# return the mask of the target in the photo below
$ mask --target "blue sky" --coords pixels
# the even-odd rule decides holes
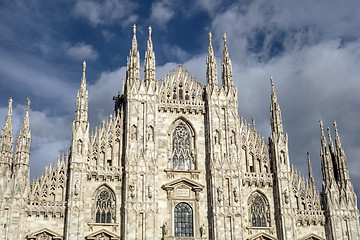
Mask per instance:
[[[132,25],[137,23],[137,36],[142,66],[148,35],[148,26],[152,26],[152,36],[156,58],[158,80],[181,62],[199,81],[205,82],[206,60],[209,30],[213,33],[213,42],[219,72],[223,47],[222,34],[227,32],[227,39],[234,70],[234,81],[239,91],[239,113],[249,121],[254,117],[259,131],[267,138],[270,133],[269,113],[270,95],[269,77],[273,76],[283,117],[285,131],[289,134],[290,160],[303,174],[307,175],[306,152],[310,151],[317,187],[321,186],[320,159],[320,133],[318,121],[322,118],[325,127],[332,127],[332,121],[337,120],[340,136],[347,156],[351,179],[358,195],[360,195],[360,107],[360,3],[356,0],[340,1],[328,0],[310,1],[277,0],[269,1],[230,1],[208,0],[177,1],[85,0],[52,1],[40,0],[1,0],[0,8],[0,126],[3,127],[9,97],[14,99],[14,134],[19,131],[25,111],[25,100],[28,96],[32,100],[30,117],[32,134],[32,145],[30,163],[32,177],[40,172],[61,153],[69,148],[71,140],[71,128],[74,115],[76,92],[79,87],[83,60],[87,61],[87,77],[89,93],[89,117],[92,128],[113,111],[112,97],[121,91],[122,83],[121,79],[125,76],[126,58],[131,47]]]

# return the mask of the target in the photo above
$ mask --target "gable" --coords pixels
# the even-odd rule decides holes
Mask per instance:
[[[205,187],[204,186],[192,180],[185,177],[178,179],[174,181],[165,184],[161,187],[165,190],[172,190],[176,187],[182,185],[184,185],[190,187],[192,190],[197,191],[203,191],[201,190]]]
[[[324,240],[326,239],[315,234],[309,234],[305,236],[298,239],[299,240]]]
[[[64,238],[61,235],[54,232],[50,230],[45,228],[45,229],[40,230],[28,235],[26,238],[28,240],[36,240],[40,239],[49,240],[61,240]]]
[[[250,240],[277,240],[277,238],[266,233],[259,233],[255,235],[247,239]]]
[[[105,229],[102,229],[85,237],[86,240],[116,240],[120,239],[120,237],[113,233]]]

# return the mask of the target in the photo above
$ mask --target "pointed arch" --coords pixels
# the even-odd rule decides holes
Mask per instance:
[[[92,210],[93,214],[93,220],[97,223],[112,223],[116,222],[116,196],[113,190],[106,184],[104,184],[97,188],[98,189],[94,192],[93,199],[93,206]]]
[[[250,195],[248,199],[249,219],[249,223],[251,227],[270,227],[270,219],[269,202],[265,195],[261,192],[257,190],[258,191],[255,191]]]
[[[177,170],[186,170],[197,169],[197,164],[196,157],[197,159],[196,148],[196,136],[195,129],[191,123],[187,119],[183,117],[179,117],[172,123],[170,127],[168,132],[169,138],[169,149],[171,149],[170,160],[170,168]]]

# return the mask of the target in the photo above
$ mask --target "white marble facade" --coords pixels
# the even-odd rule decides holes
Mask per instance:
[[[86,87],[85,64],[77,99],[75,119],[73,123],[71,149],[46,169],[44,173],[33,181],[29,181],[29,160],[31,133],[29,127],[29,101],[22,129],[15,142],[15,152],[13,152],[14,139],[12,131],[12,100],[9,101],[9,111],[1,134],[0,151],[0,240],[27,239],[47,240],[54,239],[81,240],[85,239],[170,240],[181,239],[252,240],[269,239],[289,240],[360,239],[359,214],[356,199],[336,125],[334,143],[329,129],[326,139],[321,122],[321,154],[323,181],[321,195],[315,185],[309,157],[309,177],[305,178],[291,165],[288,150],[288,136],[284,133],[280,110],[273,82],[271,78],[271,135],[268,140],[260,135],[253,122],[249,123],[239,116],[237,90],[233,82],[232,66],[225,36],[222,63],[222,83],[218,84],[217,69],[210,33],[206,72],[206,87],[180,65],[161,80],[156,80],[155,61],[150,27],[144,66],[144,79],[140,81],[140,60],[136,37],[135,25],[131,50],[127,62],[126,80],[121,94],[115,97],[114,113],[95,128],[90,129],[88,118],[88,92]]]

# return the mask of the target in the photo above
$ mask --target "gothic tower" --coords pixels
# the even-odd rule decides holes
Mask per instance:
[[[291,179],[291,175],[289,158],[288,147],[288,135],[284,133],[280,107],[277,101],[277,98],[272,77],[270,79],[272,88],[271,97],[270,115],[271,125],[271,135],[269,139],[270,153],[274,178],[274,188],[275,216],[277,220],[276,222],[278,237],[281,240],[289,240],[295,238],[295,229],[292,227],[296,224],[292,216],[292,209],[294,206],[294,202],[293,198],[289,198],[290,191],[292,190],[292,185],[289,179]]]
[[[330,128],[327,129],[329,142],[328,145],[324,133],[322,121],[320,119],[321,137],[321,147],[320,151],[323,180],[322,184],[323,200],[323,204],[325,209],[326,225],[326,234],[328,239],[345,239],[347,240],[360,238],[359,231],[359,214],[357,206],[357,199],[352,185],[349,178],[349,174],[344,151],[341,144],[336,122],[334,122],[335,134],[335,145],[334,145],[331,134]]]
[[[67,185],[67,206],[65,220],[65,226],[64,231],[65,235],[65,239],[77,239],[78,240],[83,239],[84,225],[82,224],[84,220],[84,213],[86,209],[84,205],[86,188],[84,186],[86,179],[86,172],[87,156],[89,148],[89,133],[88,110],[88,91],[86,88],[86,78],[85,76],[86,64],[84,60],[80,89],[77,94],[77,101],[75,113],[75,120],[73,121],[71,150],[70,155],[70,162],[68,172],[69,175]]]

